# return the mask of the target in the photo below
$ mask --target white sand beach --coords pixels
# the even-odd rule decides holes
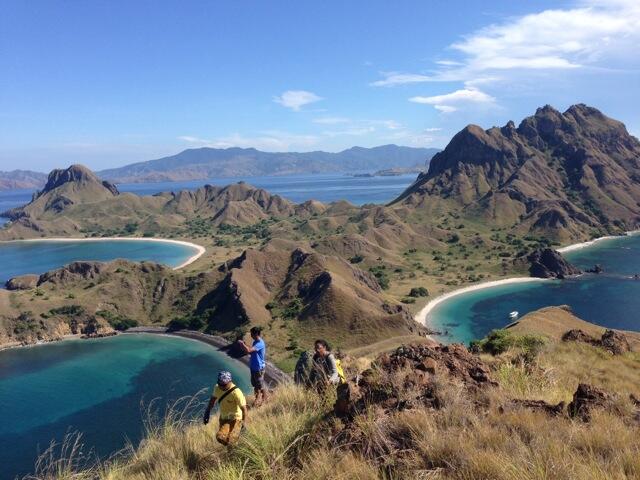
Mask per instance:
[[[633,230],[625,233],[625,235],[615,236],[606,236],[600,237],[590,241],[579,243],[573,244],[563,247],[557,249],[557,252],[564,253],[589,247],[601,242],[607,240],[617,239],[626,236],[637,235],[640,231],[640,230]]]
[[[76,242],[80,241],[85,242],[116,241],[134,241],[157,242],[172,243],[190,247],[195,249],[196,253],[179,265],[173,268],[173,270],[181,269],[195,261],[204,254],[206,250],[203,246],[181,240],[154,238],[128,237],[110,237],[88,238],[60,237],[55,237],[51,238],[43,238],[6,241],[2,243],[25,242],[41,242],[45,241],[49,242]]]
[[[524,283],[548,281],[548,279],[537,278],[533,277],[516,277],[484,282],[476,285],[472,285],[465,287],[443,294],[428,302],[426,306],[416,314],[415,319],[417,322],[427,326],[427,317],[431,310],[444,301],[455,296],[475,291],[507,284],[520,283]]]
[[[441,295],[428,302],[426,306],[415,315],[415,320],[423,325],[428,326],[427,317],[430,312],[439,304],[444,301],[455,296],[477,290],[514,283],[521,283],[539,281],[545,281],[549,279],[545,279],[530,277],[517,277],[485,282],[461,288]],[[558,252],[563,253],[590,247],[602,241],[624,237],[622,236],[603,236],[590,241],[573,244],[556,249]],[[640,230],[627,231],[626,236],[639,234]]]

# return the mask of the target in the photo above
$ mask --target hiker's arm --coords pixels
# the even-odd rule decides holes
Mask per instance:
[[[207,406],[204,414],[203,421],[205,425],[209,422],[210,417],[210,413],[214,406],[217,400],[217,398],[213,396],[212,395]]]
[[[243,341],[241,339],[238,343],[243,349],[246,353],[251,353],[256,351],[257,350],[253,347],[254,346],[250,347]]]
[[[328,377],[329,382],[334,384],[338,383],[340,379],[337,368],[336,360],[334,355],[330,354],[328,357],[328,364],[329,368]]]
[[[240,407],[242,411],[242,415],[243,421],[246,425],[248,419],[247,414],[248,416],[248,409],[246,405],[246,404]]]

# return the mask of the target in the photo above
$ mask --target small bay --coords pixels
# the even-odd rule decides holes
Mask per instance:
[[[149,405],[159,414],[181,397],[194,395],[203,389],[210,389],[220,369],[230,370],[236,382],[245,392],[249,392],[249,374],[245,366],[204,343],[181,338],[146,334],[127,334],[109,338],[86,340],[71,340],[45,345],[0,351],[0,410],[4,419],[0,424],[0,479],[7,480],[32,471],[37,454],[47,448],[51,440],[61,441],[67,432],[81,432],[86,451],[92,449],[103,458],[123,448],[127,440],[135,445],[142,438],[144,422]],[[193,415],[200,415],[202,409],[198,409]]]
[[[587,247],[566,252],[565,257],[575,265],[584,270],[599,264],[604,268],[604,274],[588,274],[560,281],[554,280],[539,282],[507,284],[473,291],[454,296],[437,305],[428,315],[427,321],[430,326],[447,334],[436,338],[441,341],[467,343],[474,339],[483,337],[493,329],[501,328],[510,323],[508,316],[511,311],[518,311],[520,316],[546,306],[569,305],[577,316],[587,321],[611,328],[636,331],[640,330],[640,281],[633,278],[640,270],[640,235],[630,235],[621,237],[603,240]]]
[[[178,266],[196,253],[195,247],[176,243],[145,240],[105,240],[90,241],[61,241],[49,240],[0,242],[0,285],[4,284],[7,280],[18,275],[29,274],[40,274],[75,261],[108,261],[120,258],[136,261],[149,260],[172,267]]]

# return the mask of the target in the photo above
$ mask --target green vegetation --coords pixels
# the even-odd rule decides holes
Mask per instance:
[[[472,350],[494,355],[498,355],[506,352],[512,349],[517,349],[522,351],[529,356],[535,356],[547,342],[546,338],[542,335],[528,334],[515,334],[506,329],[492,330],[487,337],[481,340],[472,341],[470,346]]]
[[[373,266],[368,269],[374,275],[378,282],[378,283],[383,290],[387,290],[390,286],[390,282],[389,277],[386,271],[386,265],[379,265],[377,266]]]
[[[126,330],[130,328],[135,327],[139,325],[139,321],[105,310],[100,310],[96,312],[96,315],[101,317],[108,321],[108,322],[115,330],[122,331]]]
[[[354,256],[353,256],[349,259],[350,263],[355,264],[361,263],[364,259],[365,258],[361,255],[356,255]]]
[[[412,287],[409,293],[409,297],[426,297],[430,294],[429,293],[427,289],[423,287]]]
[[[55,316],[60,316],[75,317],[84,314],[85,310],[82,306],[78,305],[65,305],[60,307],[50,309],[48,312],[41,314],[41,317],[46,319]]]

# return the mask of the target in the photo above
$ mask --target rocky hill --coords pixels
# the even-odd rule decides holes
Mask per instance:
[[[198,300],[220,280],[221,276],[217,271],[188,276],[151,262],[138,263],[121,260],[110,262],[75,262],[61,268],[38,275],[25,275],[10,280],[6,286],[12,290],[0,290],[0,345],[25,344],[59,339],[67,334],[102,334],[140,324],[166,323],[167,319],[186,314],[194,308]]]
[[[424,166],[439,149],[406,147],[394,145],[386,145],[372,148],[355,147],[336,153],[319,151],[302,153],[294,152],[265,152],[250,148],[234,148],[220,149],[206,147],[186,150],[178,154],[154,160],[136,163],[122,167],[98,172],[101,178],[120,183],[137,183],[167,181],[202,180],[225,177],[279,175],[371,171],[400,167]]]
[[[486,131],[475,125],[469,125],[456,134],[444,150],[433,157],[428,172],[421,175],[393,204],[417,208],[433,208],[434,204],[445,203],[452,208],[462,209],[469,217],[479,217],[493,225],[511,228],[518,232],[531,232],[560,240],[577,239],[594,235],[630,230],[640,225],[640,141],[629,134],[622,123],[607,117],[595,108],[578,103],[562,113],[549,106],[539,108],[533,116],[524,119],[517,128],[512,121],[500,128],[494,127]]]
[[[47,175],[39,172],[24,170],[14,170],[12,171],[0,171],[0,191],[4,190],[21,189],[27,189],[42,188],[47,179]]]
[[[182,226],[191,219],[206,217],[208,226],[225,225],[249,225],[274,217],[297,215],[306,216],[322,211],[326,208],[319,202],[309,202],[299,205],[242,182],[222,187],[206,185],[193,191],[164,192],[151,196],[139,196],[129,193],[120,194],[115,186],[107,181],[101,180],[86,167],[75,165],[65,170],[52,171],[44,188],[35,194],[30,203],[5,213],[13,222],[0,231],[0,239],[12,239],[51,236],[82,236],[90,232],[120,234],[124,225],[134,225],[142,231],[151,232],[165,231]]]
[[[73,165],[65,169],[56,169],[49,174],[44,188],[34,194],[31,202],[25,206],[11,210],[6,214],[13,220],[24,218],[38,218],[47,214],[61,214],[73,205],[96,203],[115,197],[120,193],[113,184],[101,180],[89,169],[81,165]]]
[[[373,274],[360,269],[339,257],[320,254],[311,250],[306,250],[286,241],[273,241],[260,250],[248,249],[239,257],[225,264],[222,270],[227,274],[217,288],[199,303],[198,312],[207,312],[207,321],[212,331],[228,331],[240,325],[262,325],[266,328],[274,318],[283,320],[296,338],[307,336],[330,339],[345,347],[359,346],[397,335],[427,332],[414,321],[410,312],[400,305],[387,299]]]

